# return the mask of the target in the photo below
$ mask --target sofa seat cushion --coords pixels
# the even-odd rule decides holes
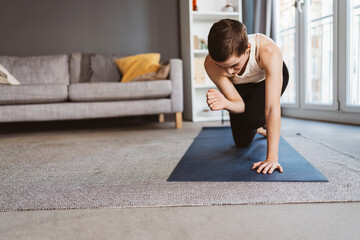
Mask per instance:
[[[7,104],[16,104],[37,103],[50,103],[66,101],[68,98],[68,90],[66,84],[33,84],[35,85],[30,85],[0,86],[0,104],[4,105]]]
[[[85,83],[71,84],[69,87],[69,99],[72,101],[104,101],[125,100],[148,99],[156,99],[160,98],[169,97],[171,93],[172,89],[171,80],[155,80],[157,81],[137,82],[131,82],[121,83],[123,82],[116,83],[112,82],[106,83]]]

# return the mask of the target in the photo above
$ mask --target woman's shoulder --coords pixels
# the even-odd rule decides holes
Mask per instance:
[[[207,55],[204,61],[204,66],[206,71],[210,78],[215,77],[215,78],[222,77],[226,76],[226,71],[216,66],[215,62],[211,57],[210,55]]]
[[[280,49],[275,43],[272,39],[264,35],[260,38],[260,42],[258,50],[258,56],[257,60],[260,67],[260,68],[264,69],[268,69],[267,65],[268,66],[271,65],[279,59],[281,60],[282,58],[282,54]]]
[[[225,70],[220,68],[217,65],[216,67],[215,61],[209,56],[211,55],[207,55],[205,59],[204,64],[205,70],[208,75],[213,82],[218,82],[222,80],[220,79],[227,78],[226,72]]]
[[[266,47],[264,48],[271,47],[277,47],[276,43],[269,37],[266,35],[261,33],[257,33],[256,36],[256,42],[259,42],[260,47]]]
[[[258,48],[259,58],[261,58],[261,55],[265,55],[272,54],[276,53],[280,51],[280,49],[273,40],[269,37],[263,34],[259,33],[258,36],[258,42],[257,40]]]

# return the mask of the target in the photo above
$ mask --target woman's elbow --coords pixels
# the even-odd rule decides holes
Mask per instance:
[[[241,113],[240,114],[245,112],[245,103],[242,101],[240,101],[238,105],[239,106],[238,109],[237,113]]]
[[[265,116],[267,117],[271,115],[279,115],[280,117],[281,113],[281,109],[280,104],[279,106],[267,107],[265,109]]]

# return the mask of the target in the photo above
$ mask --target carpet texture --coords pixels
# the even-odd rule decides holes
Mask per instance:
[[[0,138],[0,211],[55,209],[76,209],[110,207],[140,207],[218,205],[231,204],[257,204],[360,201],[360,160],[352,156],[303,136],[293,135],[283,135],[286,141],[291,145],[327,178],[329,182],[182,182],[167,182],[168,178],[200,130],[191,130],[194,135],[181,135],[185,130],[172,130],[163,135],[160,129],[151,131],[110,131],[102,133],[83,132],[47,133],[36,135],[23,135]]]
[[[240,149],[235,147],[230,127],[204,127],[189,148],[167,181],[171,182],[194,181],[243,181],[247,182],[254,181],[264,181],[281,182],[301,181],[305,182],[318,181],[328,182],[328,180],[281,137],[279,144],[279,162],[286,171],[282,173],[275,171],[271,174],[259,174],[251,168],[254,163],[265,160],[267,152],[267,139],[257,133],[249,147]]]

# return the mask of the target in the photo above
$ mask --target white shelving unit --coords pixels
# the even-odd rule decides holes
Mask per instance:
[[[241,11],[241,0],[197,0],[198,11],[192,11],[192,0],[180,0],[180,7],[181,29],[181,37],[182,55],[184,70],[184,118],[193,122],[212,121],[220,121],[222,118],[226,120],[230,118],[227,111],[211,111],[206,104],[206,92],[211,88],[216,88],[205,72],[203,65],[203,61],[208,53],[207,49],[201,49],[201,46],[195,45],[194,36],[204,40],[206,44],[208,34],[210,29],[214,22],[218,21],[225,18],[235,19],[240,21],[242,20]],[[232,4],[235,8],[235,12],[223,12],[222,8],[228,4]]]

